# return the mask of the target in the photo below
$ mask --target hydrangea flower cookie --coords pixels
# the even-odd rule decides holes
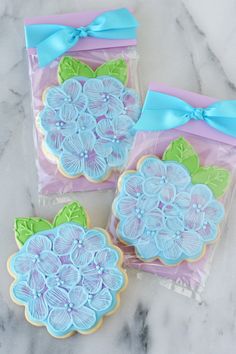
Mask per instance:
[[[86,64],[71,57],[64,57],[59,64],[58,73],[59,85],[48,88],[44,94],[44,107],[39,114],[37,123],[44,136],[43,150],[48,157],[56,161],[60,172],[67,177],[75,178],[82,175],[92,182],[99,182],[107,179],[112,171],[121,169],[126,162],[133,139],[133,127],[140,114],[140,102],[137,93],[133,90],[125,86],[127,79],[127,64],[123,59],[113,60],[106,63],[99,67],[94,71]]]
[[[229,182],[229,172],[225,169],[214,167],[200,167],[198,155],[184,138],[180,138],[171,143],[165,152],[162,160],[155,156],[145,156],[139,160],[136,171],[126,171],[121,175],[118,185],[118,194],[113,204],[113,211],[118,220],[117,234],[121,242],[134,246],[137,255],[143,262],[158,259],[166,265],[175,265],[185,260],[192,261],[199,259],[204,253],[207,244],[213,242],[217,239],[219,224],[224,216],[224,207],[216,198],[220,197],[224,192]]]
[[[25,219],[17,219],[15,224],[16,238],[20,250],[10,258],[8,264],[10,273],[15,279],[11,287],[11,296],[14,302],[24,306],[26,319],[34,325],[45,326],[51,335],[61,338],[66,337],[76,332],[83,334],[88,334],[97,330],[102,323],[104,317],[112,313],[118,308],[120,300],[120,292],[125,289],[127,282],[126,274],[122,268],[122,254],[119,248],[112,245],[106,230],[87,227],[87,216],[83,209],[77,202],[73,202],[62,209],[51,224],[45,220],[37,218]]]

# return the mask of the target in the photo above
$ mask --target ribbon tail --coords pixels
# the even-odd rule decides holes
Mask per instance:
[[[51,63],[52,61],[63,54],[76,44],[76,42],[80,39],[77,37],[73,36],[74,29],[69,27],[59,30],[37,45],[37,50],[39,65],[40,67],[44,67]]]
[[[140,119],[137,122],[134,127],[137,130],[151,131],[155,131],[166,130],[176,128],[187,123],[191,119],[190,114],[193,108],[188,104],[180,99],[179,98],[155,91],[149,90],[146,97]]]
[[[142,112],[142,113],[140,118],[136,124],[135,123],[134,129],[138,131],[160,131],[172,129],[176,128],[185,124],[190,120],[189,116],[187,116],[182,112],[176,111],[172,109],[167,110],[161,109],[147,109]]]
[[[236,113],[234,117],[226,117],[228,116],[220,117],[214,116],[210,117],[206,117],[205,120],[206,123],[213,128],[227,135],[228,135],[232,136],[236,138]]]
[[[236,100],[227,100],[223,101],[218,101],[212,104],[205,109],[205,119],[204,119],[212,128],[216,129],[221,132],[231,136],[236,137]]]

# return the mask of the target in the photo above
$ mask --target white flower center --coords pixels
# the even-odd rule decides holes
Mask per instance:
[[[161,176],[161,178],[160,183],[163,184],[167,183],[167,179],[166,176]]]
[[[36,263],[40,262],[40,256],[39,255],[35,255],[34,259],[34,263]]]
[[[77,246],[78,248],[82,248],[83,244],[83,240],[77,239],[76,238],[73,242],[73,244]]]
[[[64,102],[71,103],[72,102],[72,98],[69,96],[68,96],[64,98]]]
[[[156,233],[155,231],[147,230],[146,235],[147,233],[147,237],[148,236],[154,237]]]
[[[203,206],[200,204],[198,204],[194,203],[193,205],[193,209],[195,209],[197,213],[200,213],[202,210]]]
[[[203,224],[203,229],[205,230],[207,227],[207,223],[208,225],[207,221],[204,221]]]
[[[35,290],[33,290],[33,298],[36,299],[40,297],[41,295],[41,293]]]
[[[135,209],[138,219],[139,218],[140,220],[143,216],[144,214],[144,211],[142,209],[138,208]]]
[[[114,143],[119,143],[120,141],[116,135],[114,135],[112,141]]]
[[[102,274],[104,270],[104,268],[98,265],[97,264],[96,269],[98,273],[98,274]]]
[[[88,157],[88,152],[89,151],[85,150],[80,153],[80,157],[83,157],[81,158],[87,159]]]
[[[109,100],[110,96],[110,95],[106,93],[105,92],[102,96],[103,101],[106,102]]]
[[[181,237],[181,232],[180,231],[176,231],[175,233],[175,237],[173,238],[177,239],[180,239]]]
[[[63,282],[57,275],[56,280],[57,286],[63,285],[64,284],[64,280]]]
[[[64,127],[65,126],[65,122],[61,121],[57,121],[59,122],[56,122],[56,125],[59,129]]]
[[[80,157],[86,159],[88,158],[88,152],[89,151],[85,150],[80,153]]]
[[[65,307],[67,311],[67,312],[71,312],[74,306],[74,304],[72,303],[67,303],[66,305],[65,303]]]

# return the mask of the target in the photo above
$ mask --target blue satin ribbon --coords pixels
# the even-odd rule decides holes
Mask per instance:
[[[82,38],[89,37],[93,37],[105,39],[136,39],[136,29],[138,24],[134,16],[133,16],[126,8],[119,9],[105,12],[94,19],[91,23],[84,27],[80,27],[76,28],[68,26],[49,24],[34,24],[25,26],[26,44],[27,48],[36,48],[40,67],[44,67],[71,48]]]
[[[153,91],[148,91],[140,119],[139,119],[134,128],[138,131],[161,131],[176,128],[185,124],[192,120],[203,121],[213,128],[223,133],[236,137],[236,100],[219,101],[210,105],[206,108],[195,108],[184,101],[174,96]]]

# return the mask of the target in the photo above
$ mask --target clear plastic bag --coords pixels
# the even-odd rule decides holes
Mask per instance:
[[[130,157],[123,176],[129,171],[136,171],[138,161],[145,156],[154,155],[161,159],[164,152],[171,143],[177,139],[183,138],[190,143],[199,156],[199,160],[202,166],[216,166],[230,172],[230,183],[222,197],[218,198],[219,202],[223,204],[225,212],[224,217],[219,226],[218,232],[219,238],[224,236],[226,223],[234,192],[234,188],[236,180],[236,146],[230,143],[234,139],[231,137],[224,137],[225,142],[207,136],[206,130],[200,137],[198,129],[194,129],[194,121],[180,129],[175,129],[159,132],[152,131],[148,132],[141,131],[137,132]],[[201,293],[204,288],[209,272],[215,249],[220,241],[209,244],[207,244],[205,254],[202,254],[199,260],[191,261],[185,260],[175,265],[166,265],[158,259],[149,261],[142,261],[135,252],[135,248],[131,245],[124,245],[118,236],[118,225],[121,220],[115,216],[114,207],[113,203],[113,210],[108,225],[108,230],[112,235],[115,243],[121,247],[125,254],[125,266],[152,273],[160,278],[161,283],[167,287],[185,295],[196,298],[197,300],[201,300]],[[185,100],[196,107],[205,107],[216,100],[203,96],[165,87],[158,84],[156,90],[165,93],[173,95]],[[115,196],[119,195],[121,188],[120,187]],[[118,183],[121,184],[122,176]]]
[[[45,67],[39,67],[39,62],[37,53],[35,48],[28,48],[27,50],[29,65],[29,73],[31,82],[32,94],[32,103],[35,122],[34,127],[34,139],[37,156],[38,188],[40,195],[47,196],[62,196],[66,194],[82,191],[110,189],[115,189],[119,169],[112,169],[110,176],[97,183],[93,183],[82,174],[76,178],[70,178],[60,172],[53,156],[45,154],[44,143],[44,135],[38,128],[36,122],[40,113],[44,107],[43,96],[47,88],[58,85],[58,67],[61,57],[54,60]],[[86,38],[79,41],[76,45],[63,55],[77,59],[89,66],[94,70],[108,61],[113,60],[124,60],[128,68],[128,78],[124,87],[131,89],[139,95],[139,87],[137,71],[138,59],[138,55],[136,49],[136,40],[109,40],[93,38]],[[67,25],[74,25],[79,23],[85,25],[95,18],[99,13],[93,12],[85,13],[60,15],[49,17],[35,18],[26,20],[26,26],[29,24],[53,23]]]

